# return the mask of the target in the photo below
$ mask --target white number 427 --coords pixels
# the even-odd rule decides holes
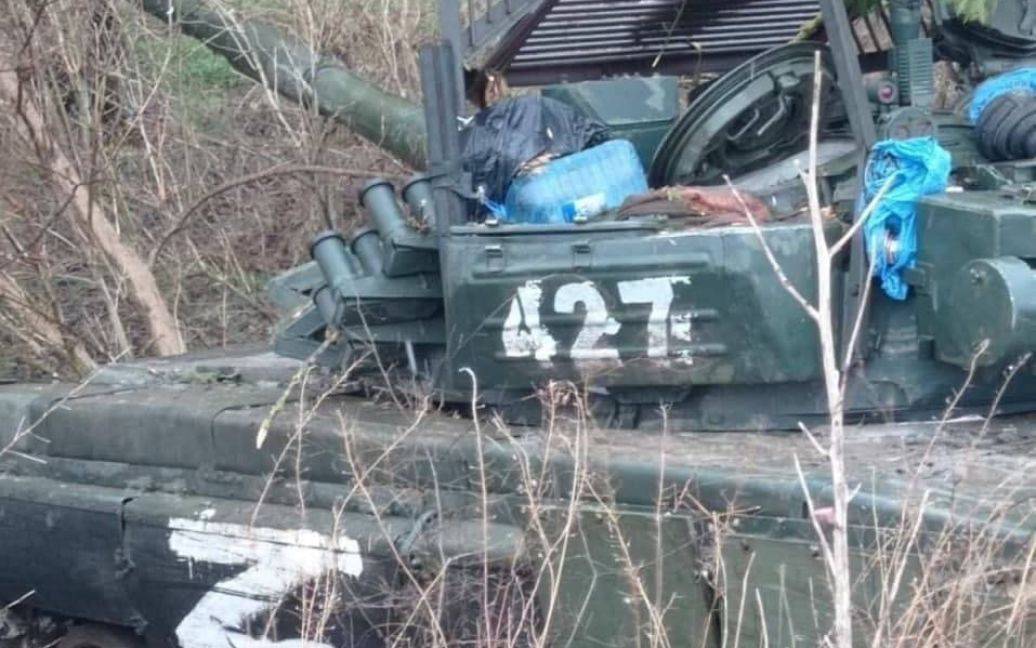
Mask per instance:
[[[645,351],[646,357],[661,358],[668,357],[671,337],[686,342],[691,342],[691,313],[673,313],[674,286],[690,284],[690,278],[681,276],[664,276],[617,282],[619,300],[625,305],[651,305],[647,325],[647,345]],[[575,314],[577,305],[581,304],[585,312],[585,318],[569,353],[573,360],[607,360],[619,358],[619,349],[602,344],[603,338],[617,334],[622,326],[608,311],[605,299],[592,281],[563,284],[554,294],[553,311],[559,314]],[[558,355],[558,341],[543,327],[540,317],[544,293],[541,281],[531,280],[520,286],[512,299],[502,333],[504,352],[510,358],[532,358],[545,362]]]

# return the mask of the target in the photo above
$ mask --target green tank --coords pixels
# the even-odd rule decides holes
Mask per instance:
[[[1014,106],[974,125],[962,111],[937,110],[934,62],[962,71],[965,85],[1036,60],[1035,14],[1027,2],[1001,1],[985,24],[967,23],[942,4],[898,0],[862,18],[836,0],[630,1],[502,0],[481,9],[441,0],[439,39],[422,49],[423,107],[385,93],[276,27],[238,20],[199,0],[141,0],[142,8],[203,41],[243,73],[340,121],[424,173],[400,188],[374,178],[359,195],[370,222],[352,233],[325,232],[310,243],[313,260],[271,281],[269,293],[284,315],[272,346],[111,365],[85,384],[0,385],[0,602],[0,641],[9,646],[57,641],[63,648],[343,646],[815,646],[830,641],[835,612],[825,558],[837,518],[825,442],[831,417],[818,329],[793,293],[815,305],[820,281],[813,225],[802,210],[813,97],[819,97],[818,191],[828,210],[820,230],[830,241],[851,240],[831,274],[834,345],[845,358],[845,449],[854,646],[1031,646],[1036,377],[1028,360],[1036,346],[1036,165],[1010,156],[1030,114]],[[759,200],[771,217],[754,227],[657,213],[619,214],[548,225],[509,223],[485,214],[462,153],[462,133],[487,85],[503,75],[512,86],[531,86],[633,143],[653,187],[735,187]],[[916,201],[917,259],[901,274],[906,298],[891,298],[874,282],[858,221],[863,170],[875,143],[932,136],[951,157],[950,185]],[[891,265],[905,249],[893,231],[879,251]]]

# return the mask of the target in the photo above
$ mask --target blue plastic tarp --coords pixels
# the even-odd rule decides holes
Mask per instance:
[[[947,188],[951,167],[951,156],[933,137],[904,140],[884,140],[875,145],[866,168],[862,206],[868,205],[892,177],[892,184],[863,227],[868,254],[874,263],[874,276],[881,277],[883,291],[892,299],[905,300],[908,293],[908,287],[902,276],[904,270],[914,267],[917,253],[917,203],[922,196],[939,193]],[[890,239],[896,242],[895,255],[888,254],[886,244]]]
[[[987,106],[999,96],[1010,93],[1036,94],[1036,68],[1030,67],[1024,67],[988,79],[977,87],[972,98],[968,113],[971,123],[976,123]]]

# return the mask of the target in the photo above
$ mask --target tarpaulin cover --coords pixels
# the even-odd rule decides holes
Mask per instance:
[[[883,291],[893,299],[902,300],[907,298],[908,288],[901,274],[905,270],[915,266],[917,247],[916,217],[918,200],[923,196],[944,191],[947,186],[951,169],[951,156],[933,137],[904,140],[885,140],[876,144],[867,164],[862,202],[865,207],[881,190],[889,179],[893,178],[891,186],[864,226],[867,251],[874,264],[874,276],[881,277]],[[896,242],[894,254],[889,254],[886,244],[890,239]]]
[[[512,179],[529,162],[545,156],[559,157],[575,153],[608,140],[608,132],[606,127],[581,115],[572,108],[556,100],[537,96],[524,96],[504,100],[479,112],[461,134],[464,169],[472,174],[475,188],[484,187],[486,198],[494,202],[503,203]]]
[[[1024,67],[988,79],[977,87],[974,93],[969,110],[969,118],[973,123],[977,122],[986,107],[999,96],[1009,93],[1015,93],[1036,94],[1036,68],[1030,67]]]

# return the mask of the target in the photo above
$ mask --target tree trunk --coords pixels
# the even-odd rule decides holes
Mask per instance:
[[[10,60],[0,60],[0,97],[19,118],[17,122],[22,133],[33,142],[40,158],[41,166],[49,172],[49,179],[61,199],[69,198],[69,207],[97,245],[123,275],[129,284],[131,296],[144,313],[155,350],[160,355],[174,355],[184,353],[186,349],[178,327],[150,269],[142,257],[122,241],[116,229],[99,206],[88,184],[84,181],[71,161],[58,147],[49,133],[43,117],[29,97],[25,96],[15,67]]]

